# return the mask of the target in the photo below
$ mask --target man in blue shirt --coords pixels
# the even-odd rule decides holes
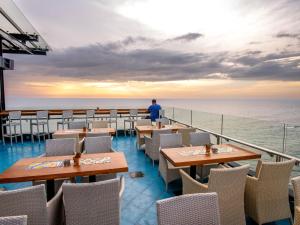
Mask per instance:
[[[156,99],[154,99],[152,100],[152,104],[153,105],[149,106],[148,110],[150,113],[150,117],[151,121],[154,121],[159,118],[159,110],[161,110],[161,106],[158,104],[156,104]]]

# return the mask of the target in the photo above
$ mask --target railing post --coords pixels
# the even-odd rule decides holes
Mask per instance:
[[[175,120],[175,110],[173,106],[172,111],[172,119]]]
[[[287,130],[287,126],[284,122],[283,130],[284,128],[283,133],[283,140],[282,144],[283,144],[282,148],[282,152],[285,153],[286,151],[286,142]]]
[[[223,126],[224,120],[224,116],[225,115],[221,114],[221,135],[223,135]],[[220,142],[219,145],[221,143],[222,145],[222,138],[219,137],[220,140],[218,141]]]
[[[190,125],[192,128],[193,124],[193,111],[191,109],[190,114]]]

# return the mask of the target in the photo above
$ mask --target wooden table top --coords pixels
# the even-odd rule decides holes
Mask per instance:
[[[162,128],[159,129],[158,127],[153,125],[151,126],[137,126],[135,127],[138,132],[143,133],[150,133],[154,130],[171,129],[172,131],[176,131],[183,128],[186,128],[186,126],[179,124],[174,124],[170,125],[166,125]]]
[[[211,153],[208,155],[181,155],[185,152],[193,151],[203,149],[206,147],[202,146],[198,146],[186,147],[174,148],[162,149],[161,152],[172,165],[176,166],[188,166],[201,165],[217,163],[223,163],[243,160],[256,159],[261,158],[261,154],[256,153],[242,148],[231,144],[223,144],[217,146],[222,147],[230,147],[233,151],[226,153]]]
[[[33,163],[37,163],[57,161],[61,161],[67,159],[72,159],[74,156],[63,156],[47,157],[25,158],[18,161],[0,175],[0,183],[24,182],[28,181],[41,180],[49,180],[63,178],[68,178],[78,176],[90,176],[100,174],[105,174],[123,172],[128,172],[128,166],[124,153],[120,152],[114,152],[110,153],[84,154],[81,157],[81,159],[97,159],[106,157],[110,157],[111,161],[107,163],[103,163],[86,165],[64,167],[42,168],[34,169],[30,169],[27,167]]]
[[[72,134],[79,134],[81,136],[86,136],[87,133],[104,133],[115,134],[116,131],[115,128],[94,128],[89,131],[85,131],[84,133],[83,129],[70,129],[58,130],[54,132],[55,135]]]

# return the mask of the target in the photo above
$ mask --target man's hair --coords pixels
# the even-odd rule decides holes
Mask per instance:
[[[156,103],[156,99],[152,99],[152,103]]]

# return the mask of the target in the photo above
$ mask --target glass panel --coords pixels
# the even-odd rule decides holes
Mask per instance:
[[[268,121],[266,121],[249,118],[224,115],[223,132],[224,135],[241,140],[246,142],[277,151],[282,152],[283,145],[284,125],[279,123]]]
[[[178,108],[174,108],[174,120],[175,120],[182,123],[189,125],[190,125],[191,117],[191,111],[189,110]]]
[[[221,115],[219,114],[209,113],[205,112],[193,111],[193,126],[198,128],[202,128],[216,133],[220,133],[221,131]]]

